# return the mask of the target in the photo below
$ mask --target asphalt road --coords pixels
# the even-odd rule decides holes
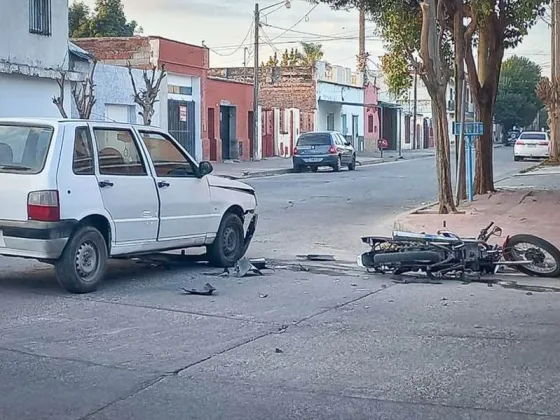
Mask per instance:
[[[395,285],[387,277],[367,276],[361,271],[306,267],[310,272],[280,268],[262,277],[224,278],[204,266],[184,265],[163,267],[121,262],[112,265],[105,288],[84,297],[62,293],[48,267],[0,258],[0,420],[67,420],[90,419],[148,420],[377,419],[458,419],[507,420],[560,418],[559,351],[560,304],[554,293],[532,293],[481,284]],[[360,228],[381,226],[393,214],[435,198],[433,160],[424,159],[360,168],[356,173],[291,175],[251,181],[259,190],[262,220],[252,254],[270,257],[293,258],[296,253],[330,249],[350,255]],[[511,150],[496,150],[497,177],[530,164],[510,162]],[[179,287],[198,287],[209,281],[219,290],[211,297],[181,295]]]

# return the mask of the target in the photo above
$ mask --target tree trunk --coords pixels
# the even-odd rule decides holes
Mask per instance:
[[[432,115],[435,123],[434,132],[436,155],[436,164],[438,179],[438,188],[439,214],[448,214],[456,211],[453,194],[450,161],[450,145],[446,104],[445,87],[437,90],[432,97]]]
[[[476,146],[476,156],[475,175],[473,192],[477,195],[484,194],[495,190],[494,186],[493,169],[493,141],[492,137],[493,121],[493,101],[485,101],[479,105],[479,119],[484,125],[484,133],[479,139]]]
[[[555,103],[550,107],[549,116],[549,126],[551,135],[550,140],[551,148],[549,161],[555,163],[560,163],[560,137],[558,119],[558,107]]]

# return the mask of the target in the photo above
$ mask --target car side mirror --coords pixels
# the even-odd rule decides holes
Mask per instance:
[[[346,146],[351,146],[351,142],[347,141],[345,143]]]
[[[212,173],[213,171],[213,167],[211,163],[207,161],[203,161],[199,163],[199,177],[201,178]]]

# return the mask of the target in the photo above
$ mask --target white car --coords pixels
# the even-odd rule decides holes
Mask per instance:
[[[525,158],[532,158],[545,159],[550,156],[550,143],[548,135],[546,132],[534,131],[521,132],[514,145],[514,160],[519,161]]]
[[[183,147],[165,131],[152,127],[80,120],[0,119],[0,255],[35,259],[54,264],[58,282],[67,290],[74,293],[86,293],[94,290],[102,283],[109,257],[124,257],[184,248],[206,246],[209,260],[220,267],[230,267],[245,254],[256,228],[257,220],[257,201],[254,189],[244,183],[210,175],[213,166],[208,162],[196,163]]]

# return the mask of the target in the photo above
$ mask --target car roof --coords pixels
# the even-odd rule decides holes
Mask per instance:
[[[24,124],[28,125],[32,124],[49,125],[55,125],[71,123],[89,123],[99,125],[119,126],[126,127],[134,126],[140,129],[146,129],[161,130],[160,127],[126,123],[98,120],[73,119],[53,118],[0,118],[0,123],[20,124]]]
[[[323,130],[325,131],[310,131],[302,133],[301,134],[301,135],[310,134],[328,134],[339,133],[336,131],[329,131]]]

